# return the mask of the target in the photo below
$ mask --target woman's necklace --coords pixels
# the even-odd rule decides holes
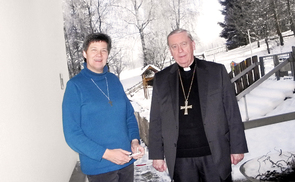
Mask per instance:
[[[188,109],[192,109],[192,105],[188,105],[188,101],[190,94],[194,78],[196,68],[195,67],[193,73],[192,78],[189,89],[187,96],[186,96],[183,84],[181,75],[179,69],[178,70],[179,75],[181,84],[184,97],[185,101],[185,105],[184,106],[180,106],[180,110],[183,110],[184,108],[184,115],[188,115]]]
[[[103,92],[101,88],[96,84],[92,78],[91,79],[91,80],[94,84],[102,93],[108,100],[110,105],[112,106],[112,101],[110,99],[109,94],[109,90],[107,78],[105,77],[107,88],[107,95]]]

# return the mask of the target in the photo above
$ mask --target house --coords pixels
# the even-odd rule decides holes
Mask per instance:
[[[142,78],[143,87],[144,91],[144,95],[147,100],[149,97],[148,86],[152,86],[153,84],[153,80],[155,73],[156,73],[161,70],[160,69],[153,65],[146,65],[148,66],[144,67],[141,74]]]

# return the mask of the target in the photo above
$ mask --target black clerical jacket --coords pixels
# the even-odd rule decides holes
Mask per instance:
[[[199,94],[202,117],[205,131],[208,140],[214,163],[218,168],[221,178],[225,179],[231,174],[231,163],[230,154],[240,154],[248,152],[244,131],[244,126],[242,122],[236,98],[233,87],[225,68],[222,64],[201,60],[195,58],[197,66],[196,71],[198,82]],[[149,159],[166,159],[170,177],[173,178],[176,155],[176,152],[179,128],[179,114],[183,114],[179,107],[179,85],[178,66],[176,63],[155,74],[153,85],[153,92],[150,116],[149,137]]]

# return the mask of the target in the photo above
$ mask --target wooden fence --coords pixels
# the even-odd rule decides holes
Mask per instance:
[[[137,120],[139,128],[140,137],[147,146],[148,146],[149,142],[148,140],[149,138],[149,122],[145,117],[141,117],[139,113],[137,112],[135,112],[135,116]]]
[[[287,76],[289,71],[291,71],[291,75],[293,76],[293,80],[295,81],[295,48],[293,45],[292,50],[292,52],[281,53],[279,54],[270,55],[259,57],[259,59],[261,70],[261,75],[264,76],[264,60],[269,58],[273,60],[274,66],[277,67],[278,65],[286,60],[288,60],[289,63],[275,73],[278,81],[281,78],[279,77]]]
[[[248,58],[235,66],[233,68],[229,75],[231,79],[232,83],[234,83],[236,95],[237,95],[247,88],[259,79],[260,79],[259,67],[258,58],[257,56],[253,56],[252,58]]]
[[[283,76],[289,75],[288,71],[291,71],[291,77],[292,75],[295,82],[295,47],[292,47],[292,52],[285,53],[273,55],[264,56],[259,58],[259,64],[257,61],[257,56],[250,58],[246,59],[246,61],[239,63],[229,75],[231,77],[231,81],[234,85],[236,90],[237,100],[244,98],[246,103],[245,95],[247,94],[267,79],[274,74],[275,74],[278,80]],[[265,118],[249,121],[248,116],[247,110],[247,106],[245,103],[246,111],[246,121],[248,121],[244,123],[246,129],[272,124],[295,119],[295,112],[283,114],[276,116]],[[264,64],[264,60],[269,58],[273,59],[274,64],[274,68],[269,72],[265,75]],[[252,64],[245,68],[245,66],[250,59],[251,59]],[[284,54],[289,56],[286,56],[282,59],[278,58]],[[260,74],[258,73],[260,69]]]
[[[275,74],[278,80],[283,76],[287,76],[289,71],[291,71],[291,76],[293,76],[293,80],[295,81],[295,47],[292,47],[292,52],[290,52],[278,54],[259,57],[259,63],[258,61],[258,57],[256,56],[251,57],[253,58],[248,58],[234,66],[229,74],[232,83],[234,84],[236,95],[240,94],[246,90],[253,84],[262,77],[266,76],[265,75],[264,60],[269,58],[273,60],[274,66],[274,71],[276,68]],[[267,75],[270,76],[272,75]]]

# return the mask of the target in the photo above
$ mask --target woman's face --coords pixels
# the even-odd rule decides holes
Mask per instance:
[[[108,47],[107,43],[104,41],[98,41],[94,42],[91,42],[86,52],[84,51],[83,50],[83,55],[86,60],[87,66],[87,68],[93,72],[98,73],[103,73],[103,69],[107,62],[108,56],[108,51],[107,47]]]

